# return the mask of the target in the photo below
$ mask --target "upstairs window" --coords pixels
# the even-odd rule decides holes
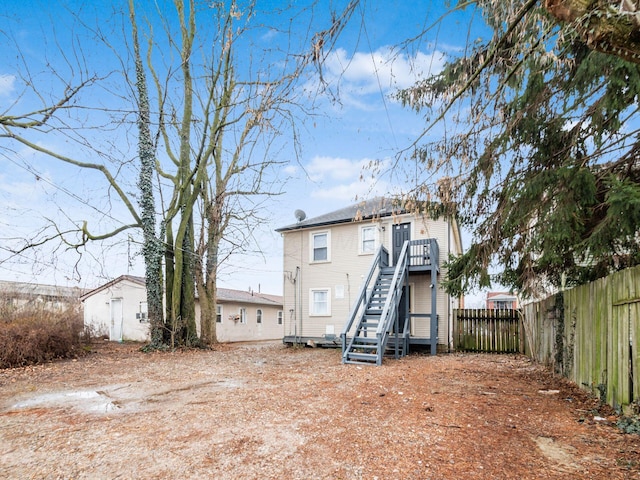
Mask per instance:
[[[321,232],[317,233],[311,233],[311,256],[312,262],[325,262],[330,261],[330,252],[329,248],[330,240],[329,232]]]
[[[362,254],[370,254],[375,252],[376,246],[376,232],[377,228],[374,226],[365,226],[367,227],[362,227],[360,231],[361,235],[360,252]]]

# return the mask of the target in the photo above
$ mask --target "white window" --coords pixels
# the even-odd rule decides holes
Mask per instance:
[[[311,305],[310,306],[310,316],[331,316],[330,293],[330,289],[311,289],[310,292]]]
[[[499,300],[494,302],[494,309],[503,310],[512,310],[513,308],[513,302],[509,301],[501,301]]]
[[[360,228],[360,235],[361,239],[360,244],[360,254],[371,254],[375,253],[376,248],[377,226],[365,226]]]
[[[278,325],[282,325],[283,323],[283,311],[278,311],[277,314],[277,323]]]
[[[311,234],[310,242],[311,250],[310,254],[311,262],[326,262],[330,261],[330,236],[329,232],[317,232]]]
[[[148,310],[147,303],[146,301],[142,301],[140,302],[139,303],[139,311],[136,315],[136,319],[138,319],[140,323],[144,323],[149,322],[148,315]]]
[[[222,323],[222,316],[223,312],[222,309],[222,305],[217,305],[216,308],[216,323]]]
[[[262,309],[257,309],[256,311],[256,315],[257,323],[260,324],[262,323]]]
[[[239,312],[240,318],[240,323],[242,324],[246,324],[247,322],[246,309],[244,308],[240,308]]]

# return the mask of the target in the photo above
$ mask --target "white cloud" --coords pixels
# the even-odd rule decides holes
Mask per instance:
[[[299,167],[296,165],[288,165],[282,170],[288,175],[293,176],[297,174],[299,170]]]
[[[311,161],[306,168],[311,180],[315,182],[321,182],[326,180],[345,181],[359,177],[363,169],[371,161],[367,159],[357,160],[352,160],[336,157],[316,156]]]
[[[327,200],[338,200],[342,202],[352,202],[356,197],[364,198],[376,195],[382,195],[388,193],[388,183],[372,173],[371,169],[374,162],[368,158],[353,160],[337,157],[315,156],[307,166],[306,170],[311,180],[318,186],[310,192],[311,198]]]
[[[16,78],[14,75],[4,74],[0,74],[0,96],[9,96],[14,92],[15,88],[15,82]]]
[[[372,94],[379,94],[386,95],[396,89],[409,87],[419,80],[440,72],[445,62],[445,55],[439,51],[428,53],[419,52],[412,56],[398,51],[390,47],[382,47],[373,52],[357,52],[350,57],[344,49],[338,49],[329,55],[324,65],[325,69],[324,78],[330,85],[339,85],[341,99],[346,103],[363,108],[366,104],[360,97]]]

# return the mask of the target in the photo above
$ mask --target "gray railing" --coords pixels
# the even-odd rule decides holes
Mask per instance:
[[[425,267],[434,265],[439,266],[439,253],[437,241],[432,238],[428,239],[413,240],[410,242],[408,255],[409,257],[409,261],[408,265],[411,267]]]
[[[401,299],[403,284],[408,273],[407,268],[409,259],[408,254],[410,242],[406,241],[404,244],[396,264],[393,278],[389,289],[389,293],[385,302],[376,332],[379,347],[377,363],[381,364],[387,341],[388,343],[389,334],[398,316],[398,305]]]
[[[379,270],[389,265],[389,253],[385,247],[381,245],[373,261],[371,267],[356,299],[354,305],[347,321],[340,335],[343,355],[348,351],[347,344],[347,336],[352,327],[354,322],[358,317],[358,313],[364,310],[368,303],[370,294],[370,288],[377,279]],[[353,344],[354,338],[351,338],[351,344]]]

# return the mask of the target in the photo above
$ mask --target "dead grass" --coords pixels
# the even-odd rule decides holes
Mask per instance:
[[[0,368],[5,368],[37,364],[63,358],[77,358],[83,351],[82,345],[83,337],[83,323],[81,315],[78,311],[70,308],[57,311],[50,311],[36,306],[13,310],[3,308],[0,324]]]

